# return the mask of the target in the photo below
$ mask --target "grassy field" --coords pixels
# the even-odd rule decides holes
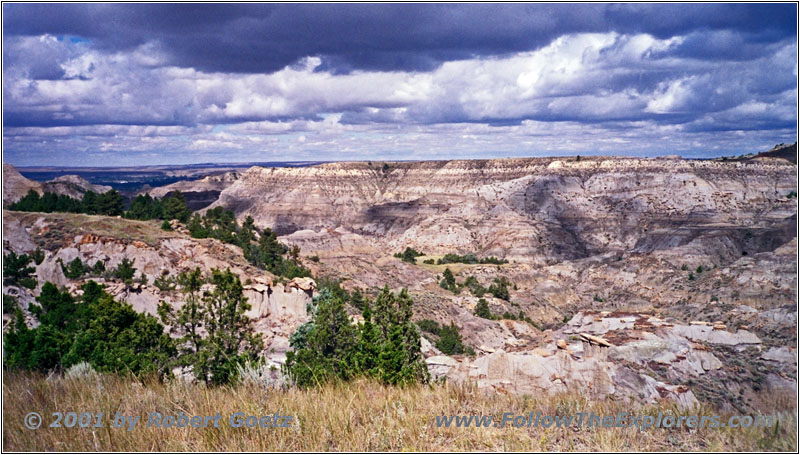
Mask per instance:
[[[6,451],[484,451],[797,451],[796,409],[787,413],[775,427],[743,429],[722,428],[687,429],[583,428],[437,428],[433,416],[445,414],[494,415],[497,420],[505,412],[523,415],[532,411],[563,415],[579,412],[612,415],[622,412],[655,415],[659,412],[678,413],[671,405],[638,407],[618,402],[587,403],[584,398],[574,395],[539,397],[484,394],[469,386],[438,385],[403,388],[386,387],[366,380],[302,391],[294,389],[279,391],[244,385],[234,387],[212,388],[175,381],[167,384],[152,382],[140,383],[129,378],[110,375],[80,379],[49,378],[39,375],[5,372],[3,386],[3,444]],[[147,428],[147,418],[151,412],[191,416],[222,415],[220,428]],[[228,418],[236,412],[259,416],[278,414],[295,416],[289,428],[230,428]],[[71,412],[104,413],[104,426],[96,428],[48,428],[54,412]],[[111,419],[117,413],[142,418],[132,431],[112,427]],[[44,423],[40,429],[32,430],[23,426],[24,416],[32,410],[42,415]],[[717,414],[712,409],[704,408],[694,413],[701,415]]]

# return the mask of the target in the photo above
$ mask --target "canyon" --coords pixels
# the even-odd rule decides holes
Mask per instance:
[[[763,396],[797,398],[797,165],[785,157],[797,155],[795,145],[746,159],[685,160],[680,158],[570,157],[404,162],[338,162],[298,168],[258,167],[152,189],[150,194],[162,196],[179,189],[190,199],[211,201],[200,212],[219,206],[233,211],[240,221],[251,216],[258,227],[274,229],[282,243],[300,248],[302,262],[316,276],[340,280],[346,289],[362,289],[372,297],[386,284],[395,291],[406,287],[414,300],[415,319],[455,325],[475,355],[443,355],[435,346],[436,336],[423,332],[423,348],[432,377],[454,382],[473,381],[483,390],[526,394],[575,390],[594,398],[632,399],[647,403],[668,399],[684,409],[706,401],[743,411],[768,405]],[[47,280],[77,291],[80,283],[65,278],[57,260],[105,261],[112,266],[129,257],[151,283],[164,272],[171,275],[193,268],[230,268],[242,278],[257,328],[264,336],[267,354],[274,363],[282,363],[293,330],[308,319],[305,307],[317,289],[313,280],[283,280],[248,264],[240,248],[211,239],[192,239],[181,225],[164,232],[157,223],[87,215],[25,213],[3,210],[3,251],[28,252],[40,247],[46,254],[36,273],[40,283]],[[109,283],[109,293],[152,315],[161,299],[180,307],[182,294],[146,285],[130,288]],[[501,277],[512,283],[508,299],[473,295],[467,287],[456,293],[439,286],[445,269],[450,269],[460,284],[471,277],[485,287]],[[4,204],[16,193],[44,188],[4,167]],[[493,256],[509,261],[503,264],[435,264],[447,253]],[[523,313],[528,319],[487,319],[473,314],[481,297],[495,315]],[[424,253],[414,265],[393,256],[409,247]],[[4,287],[4,293],[18,295],[25,306],[39,291]],[[360,317],[357,308],[348,309],[354,321]]]

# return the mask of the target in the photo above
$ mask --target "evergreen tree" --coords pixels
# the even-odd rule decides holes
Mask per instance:
[[[285,370],[293,379],[299,387],[304,387],[320,384],[333,379],[349,380],[354,374],[353,364],[357,346],[357,335],[355,327],[351,324],[342,300],[331,293],[326,293],[324,297],[317,300],[316,311],[311,328],[304,337],[294,337],[295,346],[304,346],[288,353]]]
[[[479,317],[487,319],[495,319],[489,308],[486,299],[480,298],[474,310],[474,314]]]
[[[445,289],[449,290],[453,292],[456,292],[457,287],[454,275],[447,267],[443,273],[443,278],[441,282],[440,281],[440,286]]]
[[[508,301],[510,300],[510,295],[508,287],[512,284],[504,277],[499,278],[495,278],[490,286],[487,291],[488,292],[498,298]]]
[[[44,251],[40,249],[42,248],[37,247],[35,251],[31,254],[31,257],[36,265],[38,265],[42,263],[45,257]]]
[[[104,275],[106,271],[105,264],[101,260],[97,260],[91,270],[91,274],[94,276],[99,277],[105,276]]]
[[[162,201],[156,198],[151,197],[148,192],[144,195],[139,195],[132,201],[129,210],[125,213],[126,218],[143,220],[160,219],[163,217],[163,208]]]
[[[205,226],[203,225],[201,216],[198,214],[194,214],[191,218],[187,226],[191,236],[194,238],[207,238],[209,235],[209,233]]]
[[[113,216],[119,216],[123,214],[124,201],[122,196],[117,191],[113,189],[99,195],[96,201],[97,213],[102,215]]]
[[[372,310],[369,301],[365,301],[362,313],[363,320],[358,329],[358,337],[357,344],[358,348],[354,356],[354,370],[364,372],[367,376],[380,377],[381,375],[378,366],[379,357],[380,353],[381,335],[379,328],[373,323]]]
[[[92,191],[85,192],[81,201],[81,212],[88,214],[93,215],[98,213],[98,194]]]
[[[22,254],[18,256],[14,251],[10,251],[9,254],[3,256],[3,281],[5,285],[20,285],[27,288],[32,289],[36,287],[36,279],[30,276],[37,270],[33,267],[29,266],[31,259],[28,255]]]
[[[334,379],[347,380],[359,375],[376,377],[388,384],[405,384],[418,381],[426,382],[429,378],[421,353],[420,335],[411,319],[413,302],[405,289],[396,297],[386,285],[376,300],[374,314],[370,304],[366,301],[362,314],[364,321],[357,326],[351,324],[344,307],[344,301],[326,288],[319,293],[325,297],[320,299],[311,324],[302,326],[292,336],[290,344],[294,349],[287,354],[285,371],[299,386],[306,387]]]
[[[65,368],[85,360],[99,371],[140,374],[157,373],[162,376],[169,374],[168,360],[174,351],[172,341],[163,331],[163,327],[151,316],[136,312],[130,305],[117,302],[97,283],[90,281],[83,286],[83,295],[77,300],[67,292],[60,291],[51,283],[45,283],[38,299],[39,305],[30,304],[31,313],[39,320],[39,326],[34,329],[28,328],[21,311],[17,311],[13,325],[4,338],[4,360],[6,368],[22,368],[45,372],[57,368]]]
[[[176,219],[183,223],[186,223],[191,215],[191,211],[187,206],[185,197],[181,192],[176,190],[162,201],[164,218],[168,220]]]
[[[243,288],[239,278],[228,269],[224,272],[214,269],[212,273],[211,282],[215,287],[213,291],[203,296],[204,310],[204,326],[207,334],[194,370],[195,376],[210,384],[219,385],[231,382],[237,376],[237,366],[249,361],[255,361],[264,345],[259,335],[254,332],[250,318],[244,313],[251,308],[243,294]]]
[[[131,285],[137,268],[133,267],[135,261],[131,261],[126,256],[120,263],[114,271],[113,274],[114,277],[121,280],[127,285]]]
[[[254,219],[248,215],[245,220],[242,224],[240,231],[237,236],[238,245],[244,250],[250,247],[252,242],[255,240],[255,233],[257,230],[254,223]]]
[[[63,272],[66,277],[72,279],[76,279],[80,278],[87,273],[89,269],[87,268],[81,260],[80,257],[77,257],[68,263],[67,267],[61,262],[61,267]]]
[[[436,347],[444,353],[448,355],[463,354],[465,351],[460,333],[456,325],[451,321],[451,325],[443,325],[439,332],[439,339],[436,344]]]
[[[16,202],[11,204],[9,207],[10,210],[21,211],[41,211],[40,196],[35,190],[31,189],[26,193],[26,195]]]
[[[199,356],[203,348],[204,341],[202,336],[205,314],[205,309],[200,298],[200,289],[206,281],[198,267],[194,271],[181,273],[178,279],[183,291],[185,302],[177,311],[173,310],[172,306],[163,301],[158,305],[158,314],[163,324],[170,326],[170,333],[176,337],[179,356],[177,360],[178,365],[196,367],[197,371],[203,370],[202,360]]]

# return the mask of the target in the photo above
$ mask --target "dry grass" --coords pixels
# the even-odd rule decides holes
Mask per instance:
[[[402,389],[382,386],[368,381],[359,381],[309,390],[268,391],[252,386],[209,388],[177,382],[166,384],[149,382],[144,385],[128,378],[106,375],[85,381],[6,372],[3,387],[3,441],[5,450],[16,451],[477,451],[692,451],[797,450],[796,408],[777,427],[768,429],[651,429],[642,431],[632,428],[597,429],[487,428],[437,428],[433,422],[434,416],[444,414],[494,415],[497,419],[505,412],[527,414],[532,411],[562,415],[582,411],[614,415],[620,411],[656,415],[660,412],[677,412],[669,406],[651,407],[630,406],[619,402],[586,403],[584,398],[575,395],[542,397],[486,395],[469,386],[421,386]],[[146,428],[146,418],[152,411],[167,414],[206,415],[223,414],[221,428]],[[298,417],[291,428],[232,428],[227,425],[228,416],[239,411],[255,415],[271,415],[277,412]],[[105,428],[46,428],[54,411],[105,412]],[[143,416],[134,431],[110,427],[110,417],[117,413]],[[40,413],[46,422],[37,431],[23,427],[23,417],[32,410]],[[713,414],[712,409],[701,409],[699,415]]]

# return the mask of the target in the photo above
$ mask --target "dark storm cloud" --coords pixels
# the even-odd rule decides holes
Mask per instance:
[[[646,33],[661,38],[698,31],[724,30],[747,34],[760,41],[773,42],[795,35],[795,5],[719,4],[542,5],[538,4],[489,5],[481,4],[447,5],[425,4],[407,5],[308,4],[304,5],[214,4],[59,5],[4,4],[4,35],[73,35],[92,40],[94,45],[109,50],[127,50],[151,41],[159,42],[172,64],[207,71],[271,73],[310,55],[330,56],[326,67],[339,71],[351,69],[427,71],[444,61],[533,50],[564,34],[586,32]],[[708,44],[701,41],[687,45],[687,52],[730,53],[739,48],[736,38]]]
[[[114,162],[252,161],[274,159],[364,159],[510,155],[530,153],[696,153],[701,150],[748,152],[779,142],[792,142],[796,136],[797,63],[796,6],[792,4],[391,4],[373,5],[359,4],[3,4],[3,156],[15,163],[54,163],[82,157],[91,165],[100,157]]]

